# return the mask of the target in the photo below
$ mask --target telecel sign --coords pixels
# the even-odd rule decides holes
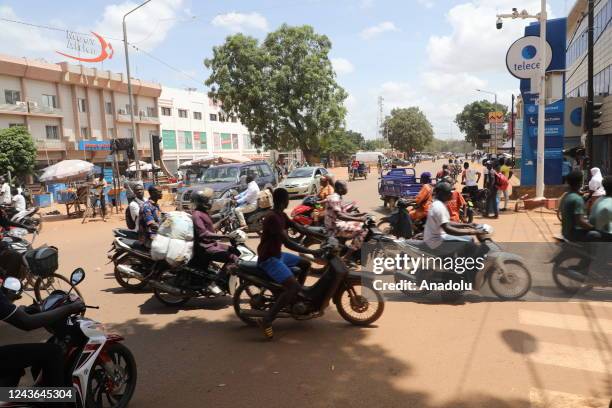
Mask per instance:
[[[539,50],[540,44],[540,38],[537,36],[525,36],[514,42],[510,47],[507,53],[506,60],[507,68],[512,75],[520,79],[533,79],[538,77],[540,73],[541,55]],[[546,46],[546,67],[549,66],[552,60],[552,50],[550,45],[547,41]]]

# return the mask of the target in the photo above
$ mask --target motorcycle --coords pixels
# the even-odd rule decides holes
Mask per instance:
[[[467,187],[463,187],[461,194],[466,202],[468,207],[468,209],[464,215],[462,215],[462,219],[465,218],[465,222],[471,223],[473,219],[474,213],[476,212],[483,216],[487,215],[487,201],[489,193],[489,189],[479,189],[473,196],[468,192]]]
[[[401,197],[397,202],[394,210],[392,214],[386,217],[381,218],[376,227],[383,233],[392,235],[398,238],[410,238],[414,235],[413,228],[413,224],[409,215],[408,207],[415,203]]]
[[[136,239],[126,237],[131,235],[126,233],[130,230],[118,229],[113,229],[114,238],[107,256],[114,265],[114,277],[120,286],[131,291],[139,291],[145,288],[150,277],[156,261],[151,256],[150,251],[146,248]]]
[[[308,196],[303,199],[302,204],[293,209],[291,213],[291,220],[297,224],[307,226],[317,226],[321,225],[324,218],[324,207],[318,203],[319,200],[317,196]],[[355,201],[343,204],[343,211],[351,213],[360,213]],[[303,234],[290,228],[289,232],[289,236],[293,239],[299,242],[304,238]],[[316,216],[316,212],[319,212],[318,216]]]
[[[384,301],[381,294],[376,290],[362,284],[362,280],[365,276],[361,273],[350,272],[339,257],[341,247],[335,238],[329,238],[323,247],[328,266],[324,272],[312,286],[305,286],[299,293],[297,299],[278,314],[278,318],[293,318],[297,320],[306,320],[322,316],[330,301],[334,303],[340,316],[353,325],[362,326],[370,325],[380,318],[384,310]],[[234,310],[238,318],[248,325],[255,326],[256,322],[255,318],[265,316],[276,301],[279,295],[285,290],[282,285],[270,280],[266,272],[258,267],[256,262],[239,261],[236,274],[243,280],[233,297]],[[366,297],[365,292],[370,293]],[[295,273],[299,273],[296,268]]]
[[[121,408],[127,406],[135,391],[137,379],[137,369],[134,357],[130,350],[121,343],[125,339],[117,334],[108,333],[102,324],[85,317],[83,313],[79,315],[73,315],[46,328],[52,335],[46,342],[59,345],[65,354],[66,379],[70,379],[76,399],[76,406],[82,408],[100,408],[104,407]],[[32,308],[44,312],[75,301],[77,297],[70,291],[66,292],[58,290],[52,293],[43,301],[32,306]],[[85,279],[85,270],[78,268],[70,276],[71,285],[75,287]],[[6,288],[22,290],[20,282],[14,278],[8,278],[2,283]],[[40,369],[33,368],[32,373],[37,381],[41,380]],[[98,308],[90,305],[86,308]]]
[[[579,243],[569,241],[561,237],[555,237],[560,243],[560,249],[550,262],[553,263],[552,276],[555,283],[559,288],[570,295],[575,295],[579,290],[588,291],[595,287],[606,288],[612,287],[612,260],[607,249],[608,243]]]
[[[218,228],[222,233],[227,234],[240,228],[240,223],[235,213],[236,203],[231,199],[223,199],[227,201],[222,206],[221,210],[212,216],[212,221],[219,224]],[[262,208],[258,207],[255,211],[244,214],[247,225],[244,231],[248,233],[254,233],[261,234],[263,227],[263,220],[271,208]]]
[[[348,181],[353,181],[357,179],[355,178],[362,177],[365,179],[367,179],[368,170],[366,166],[362,164],[361,163],[357,169],[353,169],[349,172],[349,176]]]
[[[516,300],[521,298],[530,290],[532,281],[531,273],[520,256],[506,252],[493,241],[490,236],[494,229],[484,223],[475,227],[483,231],[483,235],[478,236],[479,243],[471,258],[476,259],[482,256],[483,260],[481,268],[460,273],[454,271],[448,272],[438,268],[396,271],[394,277],[396,282],[412,282],[414,288],[420,288],[422,282],[446,284],[445,283],[471,284],[473,290],[480,290],[487,281],[494,294],[502,300]],[[431,254],[431,250],[423,241],[405,240],[402,244],[402,251],[412,258],[421,258],[424,254],[434,258],[439,257]],[[448,290],[441,293],[443,300],[448,301],[455,301],[462,296],[463,290]],[[428,289],[407,290],[403,292],[410,296],[423,296],[430,292]],[[458,254],[454,252],[447,255],[456,259]]]
[[[9,219],[13,222],[22,224],[26,228],[31,229],[29,228],[36,229],[39,233],[42,228],[42,217],[38,212],[40,207],[31,207],[24,211],[20,212],[16,211],[12,205],[2,205],[2,209],[6,214]]]

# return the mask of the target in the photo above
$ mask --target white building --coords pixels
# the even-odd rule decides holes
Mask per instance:
[[[228,157],[239,156],[250,158],[259,158],[268,157],[268,153],[262,153],[253,146],[247,128],[240,123],[236,117],[225,113],[205,93],[190,89],[184,90],[163,86],[159,101],[159,115],[161,122],[162,150],[162,159],[169,170],[173,172],[177,169],[180,163],[214,154]]]
[[[101,164],[107,161],[110,153],[110,140],[114,138],[132,138],[129,100],[127,92],[127,81],[125,75],[66,63],[52,64],[26,58],[0,55],[0,127],[25,126],[34,138],[38,149],[37,168],[65,159],[84,159]],[[160,134],[157,99],[162,91],[160,85],[133,79],[132,83],[135,96],[136,127],[140,157],[146,159],[150,157],[150,136]]]

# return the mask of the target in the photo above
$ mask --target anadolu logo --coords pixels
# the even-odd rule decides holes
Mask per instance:
[[[506,56],[506,62],[509,72],[514,76],[520,79],[530,79],[538,77],[541,66],[541,62],[539,46],[540,38],[536,36],[525,36],[514,42],[509,49]],[[547,41],[546,64],[547,68],[552,60],[552,48]]]

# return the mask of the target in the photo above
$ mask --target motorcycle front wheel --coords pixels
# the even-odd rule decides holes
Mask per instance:
[[[531,275],[528,269],[522,262],[514,260],[504,260],[503,264],[505,272],[501,274],[497,271],[493,271],[489,278],[489,285],[494,294],[503,300],[516,300],[521,298],[530,290],[532,280]]]
[[[103,351],[111,361],[113,368],[113,373],[108,373],[102,360],[98,357],[92,368],[87,387],[86,408],[125,408],[129,403],[132,397],[136,387],[137,377],[137,369],[135,360],[130,350],[120,343],[114,343],[107,346]]]
[[[133,291],[140,291],[147,286],[147,282],[125,276],[117,269],[118,264],[116,264],[114,270],[114,275],[117,282],[124,288]],[[142,265],[142,261],[138,258],[129,256],[124,260],[122,260],[119,264],[129,265],[133,267],[139,267]]]
[[[380,318],[384,310],[384,300],[379,292],[366,286],[363,286],[361,282],[351,282],[346,284],[336,295],[335,302],[337,310],[343,319],[352,324],[358,326],[366,326],[370,325]]]
[[[389,220],[385,219],[382,219],[377,225],[377,227],[383,234],[390,235],[392,234],[393,228]]]

